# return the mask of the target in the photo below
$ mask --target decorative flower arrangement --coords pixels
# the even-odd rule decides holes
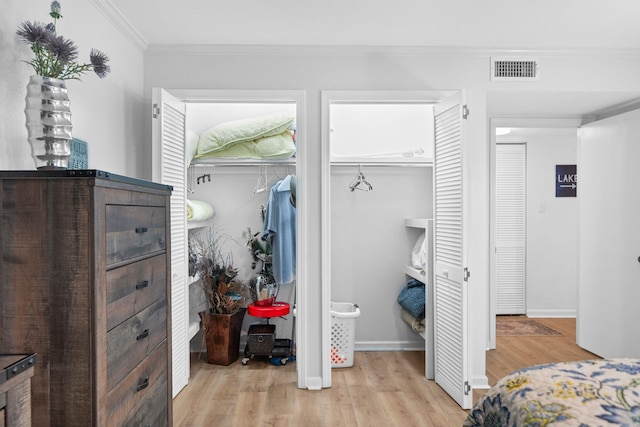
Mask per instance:
[[[107,63],[109,59],[106,54],[96,49],[90,50],[90,63],[81,63],[77,62],[78,50],[73,41],[57,34],[57,21],[62,18],[61,11],[61,4],[57,1],[52,1],[49,14],[53,19],[53,23],[45,24],[34,21],[26,21],[21,24],[16,33],[25,43],[30,45],[35,57],[30,61],[24,61],[32,66],[36,74],[43,77],[55,78],[64,80],[71,79],[79,80],[81,75],[91,69],[101,78],[106,77],[110,71],[110,67]]]
[[[246,284],[236,278],[238,271],[233,265],[233,259],[231,253],[222,253],[222,247],[227,236],[212,228],[206,233],[197,234],[190,238],[189,246],[192,253],[196,255],[195,272],[199,275],[209,311],[215,314],[233,314],[246,307],[248,296],[248,289]]]
[[[278,285],[273,274],[272,253],[272,247],[270,242],[262,236],[260,237],[261,232],[253,233],[248,226],[246,231],[242,233],[246,241],[245,245],[249,250],[253,258],[251,267],[254,271],[258,261],[261,261],[261,270],[249,280],[249,290],[251,298],[254,304],[260,306],[270,306],[275,302],[278,292]],[[264,205],[261,205],[260,213],[264,225],[266,209]]]

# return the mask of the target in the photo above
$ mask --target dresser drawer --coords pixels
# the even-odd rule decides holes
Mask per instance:
[[[167,342],[165,341],[108,393],[107,402],[107,412],[110,425],[119,426],[125,424],[130,417],[144,407],[152,408],[154,400],[161,396],[167,400],[171,397],[167,396],[168,390],[167,383],[168,379],[167,372]]]
[[[165,254],[153,257],[121,267],[107,271],[107,284],[106,288],[107,306],[107,331],[143,309],[166,294],[166,277],[167,271]]]
[[[139,406],[130,413],[120,427],[165,427],[169,425],[168,414],[168,405],[173,404],[168,397],[166,382],[160,390],[153,396],[149,399],[145,399],[140,402]]]
[[[107,266],[139,257],[165,251],[166,243],[165,223],[166,217],[165,207],[148,206],[106,205],[106,241],[107,247],[106,262]]]
[[[167,330],[166,326],[167,314],[166,298],[162,298],[134,316],[128,319],[107,333],[107,386],[109,390],[122,380],[131,370],[163,341],[167,338]]]

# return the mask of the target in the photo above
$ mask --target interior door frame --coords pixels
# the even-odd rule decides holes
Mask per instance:
[[[322,350],[322,387],[331,387],[331,361],[330,357],[331,341],[331,317],[330,313],[331,295],[331,209],[330,126],[330,104],[335,103],[431,103],[435,104],[461,91],[388,90],[343,90],[337,91],[327,90],[321,92],[321,222],[322,232],[321,253],[322,259],[321,300],[322,314],[321,318]]]
[[[295,336],[297,357],[296,362],[298,388],[314,388],[313,380],[308,372],[310,364],[308,359],[314,357],[309,350],[309,338],[315,335],[316,331],[312,329],[307,315],[310,304],[307,289],[309,269],[307,259],[303,254],[307,252],[308,242],[307,231],[309,222],[309,196],[310,192],[308,175],[311,160],[304,142],[296,146],[296,171],[298,190],[296,202],[296,234],[297,249],[296,254],[296,326]],[[200,89],[164,89],[181,101],[187,103],[219,103],[230,102],[249,103],[254,102],[277,103],[296,103],[296,130],[297,138],[301,141],[307,141],[306,134],[306,92],[302,90],[234,90]]]
[[[496,225],[495,221],[496,187],[496,128],[502,127],[515,128],[579,128],[583,123],[583,117],[557,118],[507,117],[494,116],[489,118],[490,162],[490,201],[489,205],[490,211],[490,221],[489,244],[490,249],[489,288],[489,308],[488,312],[489,318],[487,324],[489,328],[487,332],[488,341],[486,345],[487,349],[496,349],[496,323],[497,301],[496,266],[496,255],[493,249],[496,245]]]

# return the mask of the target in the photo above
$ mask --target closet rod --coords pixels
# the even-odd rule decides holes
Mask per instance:
[[[364,168],[369,166],[384,167],[433,167],[433,163],[429,163],[405,162],[406,163],[400,162],[355,162],[351,163],[343,162],[331,162],[329,166],[343,166],[356,167],[360,166]]]

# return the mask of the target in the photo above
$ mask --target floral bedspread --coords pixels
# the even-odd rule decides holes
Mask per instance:
[[[516,426],[574,426],[589,427],[614,425],[625,426],[640,426],[640,359],[606,359],[539,365],[533,366],[516,371],[499,380],[472,408],[463,426],[505,427]]]

